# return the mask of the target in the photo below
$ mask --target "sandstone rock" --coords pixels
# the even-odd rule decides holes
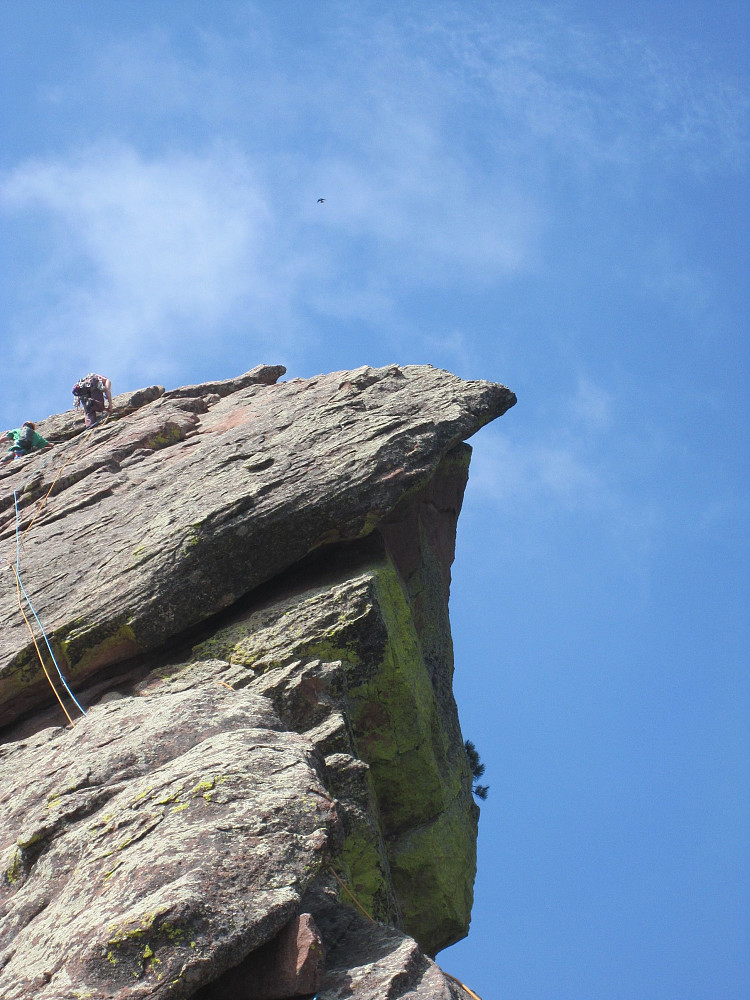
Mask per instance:
[[[238,378],[168,391],[156,386],[117,399],[113,418],[86,435],[76,413],[49,418],[43,433],[62,443],[0,472],[0,615],[0,863],[0,995],[4,1000],[157,997],[276,1000],[321,988],[321,1000],[376,997],[448,999],[465,995],[428,957],[467,933],[472,901],[478,814],[452,690],[453,657],[448,614],[450,567],[471,449],[461,441],[516,401],[504,386],[465,382],[430,367],[367,369],[275,384],[282,366],[260,366]],[[16,523],[13,490],[20,508],[20,572],[63,672],[89,716],[81,717],[44,656],[76,726],[66,728],[19,610],[15,583]]]
[[[283,729],[267,700],[246,691],[231,692],[216,684],[196,690],[123,699],[95,709],[73,729],[45,729],[31,739],[1,746],[3,835],[0,898],[0,996],[7,1000],[72,996],[99,998],[186,997],[270,939],[293,917],[304,892],[324,862],[329,828],[338,818],[318,773],[323,767],[308,741]]]
[[[285,723],[311,738],[327,761],[329,788],[342,803],[342,818],[347,834],[341,867],[366,909],[378,918],[404,927],[431,954],[466,935],[473,896],[477,811],[470,792],[471,781],[450,686],[432,683],[452,671],[452,657],[438,668],[427,660],[412,618],[406,591],[387,553],[371,547],[337,568],[328,562],[328,580],[310,585],[307,573],[289,580],[286,590],[219,630],[192,651],[197,662],[177,666],[170,684],[193,685],[217,675],[230,685],[247,686],[270,697]]]
[[[286,925],[272,941],[252,952],[244,962],[229,971],[197,994],[194,1000],[288,1000],[317,993],[322,984],[325,962],[325,950],[322,939],[314,920],[310,914],[301,914]]]
[[[21,562],[31,597],[40,596],[49,634],[70,677],[79,684],[104,666],[158,647],[183,630],[209,617],[323,545],[368,534],[408,491],[425,485],[446,452],[514,402],[508,389],[487,383],[466,383],[437,369],[364,369],[271,386],[254,384],[232,393],[201,413],[185,406],[196,399],[158,398],[121,420],[111,421],[85,439],[65,442],[37,469],[32,455],[0,476],[0,543],[10,561],[14,556],[13,490],[19,491],[22,531],[34,517],[34,529],[25,536]],[[0,725],[48,698],[47,682],[39,676],[35,650],[15,605],[16,596],[8,574],[0,599],[0,613],[7,624],[0,638]],[[36,507],[60,472],[51,497],[40,513]]]
[[[200,397],[215,397],[215,401],[249,386],[258,384],[265,385],[271,385],[277,382],[280,377],[286,373],[286,367],[279,365],[275,366],[261,365],[238,377],[214,382],[203,383],[195,386],[186,386],[171,390],[165,393],[166,398]]]
[[[358,914],[328,905],[318,895],[319,916],[327,951],[326,969],[319,995],[322,1000],[451,1000],[468,1000],[469,995],[457,983],[421,952],[413,940],[394,928],[369,921]]]

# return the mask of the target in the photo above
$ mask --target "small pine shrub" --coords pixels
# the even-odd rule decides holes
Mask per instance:
[[[485,765],[481,763],[479,755],[473,742],[469,740],[464,743],[473,779],[472,792],[479,799],[486,800],[490,786],[477,784],[477,780],[482,777],[485,771]]]

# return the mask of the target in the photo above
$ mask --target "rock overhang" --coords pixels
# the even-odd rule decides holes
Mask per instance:
[[[424,955],[417,960],[404,930],[430,955],[467,933],[471,905],[478,815],[451,685],[453,662],[448,611],[450,567],[471,449],[461,442],[516,402],[510,389],[484,382],[467,382],[428,366],[368,368],[276,384],[281,366],[262,366],[238,378],[168,391],[156,386],[117,399],[114,418],[84,438],[73,414],[50,418],[42,432],[60,442],[53,452],[0,475],[0,545],[15,547],[15,515],[7,493],[17,490],[24,541],[20,566],[38,603],[59,661],[92,716],[70,731],[44,730],[49,695],[32,645],[24,639],[8,583],[0,591],[0,609],[8,626],[0,640],[0,716],[5,723],[34,712],[25,724],[4,730],[14,754],[26,740],[61,740],[89,760],[85,733],[125,725],[137,745],[166,739],[156,706],[210,704],[227,729],[197,753],[226,771],[243,732],[256,732],[270,754],[297,754],[311,805],[328,818],[310,833],[313,853],[296,876],[286,848],[278,849],[276,879],[297,888],[277,906],[242,918],[218,871],[219,904],[168,887],[183,884],[167,873],[136,898],[155,894],[156,908],[113,896],[123,935],[109,935],[120,950],[85,959],[77,950],[52,977],[50,1000],[78,961],[101,996],[160,997],[159,962],[175,972],[171,996],[226,1000],[286,920],[314,913],[330,955],[324,981],[331,990],[371,933],[348,922],[351,949],[340,945],[342,884],[378,919],[391,927],[392,956],[408,955],[409,973],[379,956],[394,998],[418,981],[436,998],[458,995]],[[43,824],[12,823],[15,839],[4,849],[7,894],[53,892],[44,872],[75,843],[75,824]],[[112,776],[97,785],[95,766],[82,782],[67,784],[84,802],[83,815],[112,839],[106,849],[117,853],[119,832],[105,806],[119,780]],[[220,935],[193,966],[166,913],[191,914],[192,926],[238,924],[231,945]],[[188,846],[194,805],[212,809],[218,780],[213,773],[187,782],[197,795],[170,802],[169,820]],[[26,811],[40,816],[59,805],[42,780]],[[256,835],[244,821],[234,827],[252,863]],[[118,954],[133,988],[114,995]],[[143,848],[161,864],[157,827],[154,841],[144,832]],[[304,841],[305,816],[298,823],[291,811],[285,825]],[[131,723],[145,711],[150,721],[139,735]],[[30,909],[22,899],[17,921],[20,934]],[[241,715],[253,703],[256,722]],[[251,787],[241,765],[237,781]],[[187,862],[194,877],[201,864]]]
[[[33,530],[23,535],[23,571],[31,586],[43,587],[48,632],[68,671],[82,680],[119,659],[156,649],[180,632],[213,615],[321,547],[367,534],[409,493],[421,489],[446,453],[516,402],[506,387],[484,382],[466,382],[444,371],[418,366],[358,370],[275,384],[282,366],[262,366],[240,378],[219,383],[173,391],[145,390],[125,398],[111,421],[82,441],[78,436],[63,442],[43,459],[28,458],[21,469],[0,479],[6,502],[0,514],[0,542],[12,557],[15,527],[12,492],[18,489],[22,533],[34,518]],[[0,593],[0,613],[6,625],[0,638],[0,726],[46,697],[45,682],[33,682],[36,654],[19,612],[10,573]],[[51,485],[54,490],[40,513],[38,507]]]

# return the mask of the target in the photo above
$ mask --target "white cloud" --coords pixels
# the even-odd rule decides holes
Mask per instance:
[[[226,321],[238,307],[252,298],[261,303],[267,291],[264,274],[270,219],[262,193],[245,158],[223,149],[202,156],[178,154],[147,159],[125,145],[90,147],[71,158],[24,163],[0,182],[0,205],[8,213],[40,213],[52,226],[52,237],[47,247],[51,259],[41,266],[36,296],[46,297],[48,312],[38,321],[48,347],[80,352],[95,344],[107,343],[110,358],[123,366],[149,353],[161,364],[196,335]]]
[[[245,41],[212,36],[207,66],[169,57],[165,37],[150,35],[144,45],[119,41],[107,57],[116,68],[103,106],[123,110],[123,131],[134,107],[144,107],[141,147],[116,139],[22,163],[0,178],[0,209],[30,220],[47,241],[29,265],[37,279],[26,306],[14,318],[16,330],[44,339],[50,361],[89,368],[94,365],[133,372],[133,380],[168,379],[188,351],[200,351],[216,330],[225,345],[242,336],[253,345],[283,345],[289,358],[295,340],[314,339],[320,332],[305,327],[327,318],[404,328],[397,301],[405,288],[487,285],[532,266],[541,225],[538,205],[518,185],[481,170],[454,145],[442,125],[431,89],[440,79],[435,67],[419,67],[404,53],[382,52],[383,61],[395,60],[391,76],[379,60],[348,80],[353,65],[339,67],[328,81],[320,64],[310,80],[294,74],[277,88],[260,78],[267,64],[245,67],[231,89],[228,84]],[[190,108],[197,134],[183,145],[155,142],[153,116],[175,110]],[[222,106],[221,125],[232,137],[231,146],[203,132],[220,99],[236,91]],[[317,149],[310,123],[319,119],[319,131],[330,138]],[[72,102],[70,86],[55,92],[58,103]],[[410,109],[397,105],[398,93],[409,91]],[[320,99],[333,88],[337,98],[321,108]],[[158,55],[169,70],[145,65]],[[291,112],[275,121],[280,106]],[[153,102],[143,91],[153,86]]]
[[[581,431],[587,431],[592,434],[605,432],[611,426],[613,401],[611,395],[602,388],[580,375],[576,392],[572,397],[567,408],[573,422],[578,425]]]
[[[618,166],[629,169],[650,166],[695,172],[741,169],[747,162],[749,148],[748,117],[750,102],[743,86],[723,76],[702,51],[670,49],[662,40],[595,30],[554,5],[535,5],[530,9],[496,10],[494,17],[462,11],[433,30],[455,59],[454,74],[462,79],[462,85],[489,106],[491,102],[510,127],[500,135],[499,150],[509,141],[518,152],[533,150],[562,158],[567,169],[584,170]]]
[[[721,308],[716,274],[704,264],[698,265],[690,262],[683,250],[665,235],[661,235],[648,256],[648,266],[643,286],[656,297],[666,302],[685,323],[686,332],[703,338],[709,337]]]
[[[569,509],[600,510],[611,506],[614,494],[611,486],[589,456],[582,454],[575,444],[550,440],[540,437],[534,440],[525,435],[521,438],[516,434],[512,436],[494,430],[483,432],[482,447],[476,450],[472,463],[471,473],[472,489],[499,503],[507,510],[536,508],[549,505],[552,510]]]
[[[202,351],[218,329],[226,342],[284,345],[288,357],[305,338],[321,337],[325,319],[407,327],[406,299],[434,288],[502,292],[503,282],[543,266],[547,226],[560,221],[549,178],[558,169],[574,173],[637,162],[726,164],[742,147],[742,100],[706,70],[657,57],[647,45],[586,30],[543,7],[431,4],[423,12],[363,14],[342,6],[321,38],[322,52],[273,45],[282,28],[261,6],[236,17],[232,35],[220,19],[186,44],[162,28],[93,48],[96,63],[49,87],[58,114],[92,115],[76,134],[138,136],[137,142],[114,138],[21,164],[0,178],[0,208],[30,220],[49,242],[23,269],[37,276],[25,309],[5,321],[44,338],[53,356],[89,366],[93,358],[168,380],[174,352]],[[589,396],[578,401],[590,421],[606,421],[606,400]],[[466,358],[478,347],[466,343],[459,352]]]
[[[163,121],[166,130],[189,115],[199,145],[217,134],[231,134],[239,149],[263,149],[262,163],[254,156],[267,196],[296,223],[298,204],[313,205],[318,196],[328,197],[326,213],[316,212],[315,223],[335,237],[366,244],[378,267],[396,274],[408,270],[410,280],[429,283],[438,280],[486,281],[527,268],[534,261],[542,220],[538,199],[523,177],[514,179],[493,160],[482,164],[464,148],[465,130],[477,127],[476,110],[465,116],[466,90],[445,72],[442,50],[426,51],[423,25],[413,34],[410,17],[392,20],[389,14],[367,15],[342,7],[330,19],[322,50],[314,55],[295,49],[296,60],[282,63],[284,47],[279,23],[254,8],[244,24],[239,19],[231,36],[213,28],[200,34],[188,58],[159,31],[114,44],[100,56],[95,73],[109,103],[127,119],[131,107],[139,107],[142,122]],[[487,106],[487,129],[491,129],[492,106]],[[185,136],[177,129],[172,140],[178,144]]]
[[[506,432],[502,423],[483,428],[481,447],[475,449],[471,465],[471,494],[498,505],[507,517],[534,513],[538,522],[548,519],[557,523],[563,515],[584,515],[592,524],[606,522],[610,531],[648,545],[655,519],[638,486],[639,473],[634,469],[623,469],[624,457],[632,447],[625,430],[620,424],[610,394],[590,380],[580,377],[576,388],[536,406],[537,412],[529,413],[521,425],[516,421],[511,431]],[[505,419],[512,422],[517,415],[514,408]]]

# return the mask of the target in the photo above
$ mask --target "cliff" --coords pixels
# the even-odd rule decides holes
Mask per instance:
[[[478,815],[453,694],[448,598],[456,526],[470,461],[466,438],[516,402],[508,388],[424,367],[370,368],[278,383],[283,367],[261,366],[236,379],[171,390],[155,387],[116,397],[113,417],[88,433],[74,410],[39,423],[37,429],[57,446],[0,468],[0,942],[0,995],[6,1000],[189,998],[200,1000],[275,1000],[318,993],[321,1000],[467,996],[429,957],[467,933],[472,900]]]

